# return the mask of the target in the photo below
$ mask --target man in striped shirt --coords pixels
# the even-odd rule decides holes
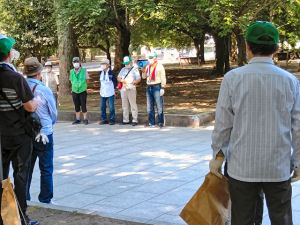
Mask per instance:
[[[16,51],[12,48],[15,43],[14,39],[0,34],[0,123],[1,145],[1,149],[3,161],[3,176],[5,180],[9,174],[10,163],[12,162],[14,181],[14,187],[15,193],[24,217],[21,217],[22,225],[38,225],[38,222],[29,219],[26,213],[27,206],[26,197],[26,188],[31,158],[32,146],[32,138],[26,134],[24,127],[25,113],[25,111],[30,112],[34,112],[37,108],[37,102],[33,99],[34,97],[26,81],[22,75],[18,73],[12,63],[12,61],[16,55]],[[0,220],[0,224],[2,224],[1,218]]]
[[[274,65],[272,58],[278,47],[279,33],[274,24],[259,21],[249,25],[246,36],[247,53],[250,60],[248,65],[232,70],[225,75],[221,85],[217,106],[215,127],[212,136],[213,158],[210,162],[210,171],[219,177],[222,164],[225,157],[228,163],[229,187],[232,202],[231,225],[253,225],[258,193],[263,190],[266,200],[272,225],[292,225],[291,194],[291,169],[295,171],[293,180],[298,180],[300,176],[300,106],[299,83],[296,77],[284,70]]]

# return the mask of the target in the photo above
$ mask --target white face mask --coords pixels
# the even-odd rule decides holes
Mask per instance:
[[[106,69],[106,65],[100,65],[101,70],[102,70]]]
[[[127,68],[131,68],[131,65],[130,64],[126,64],[125,67]]]
[[[74,68],[78,69],[80,67],[80,63],[75,63],[73,64]]]
[[[46,68],[46,72],[49,73],[51,72],[51,68]]]
[[[18,59],[20,56],[20,54],[17,50],[13,49],[12,50],[12,57],[11,61]]]

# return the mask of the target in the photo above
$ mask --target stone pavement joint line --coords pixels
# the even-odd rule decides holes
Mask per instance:
[[[190,128],[181,128],[165,127],[164,129],[114,125],[116,126],[91,124],[87,126],[81,125],[73,126],[69,123],[59,123],[55,125],[54,142],[54,200],[57,205],[53,208],[72,210],[114,218],[159,225],[182,225],[186,223],[178,216],[184,206],[204,181],[204,177],[208,172],[208,163],[211,158],[211,151],[210,147],[212,127]],[[294,225],[300,225],[300,182],[293,184],[293,209]],[[32,201],[29,205],[39,205],[38,198],[40,180],[38,165],[36,163],[31,187]],[[270,225],[266,208],[265,210],[263,225]],[[45,207],[54,207],[50,205],[41,204]]]

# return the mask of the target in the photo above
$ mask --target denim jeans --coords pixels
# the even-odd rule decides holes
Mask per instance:
[[[151,125],[155,125],[155,117],[154,102],[156,105],[158,116],[158,123],[160,124],[164,124],[163,104],[163,98],[164,97],[160,96],[161,85],[159,84],[160,85],[147,86],[146,92],[147,100],[147,106],[148,120]]]
[[[41,174],[40,179],[40,193],[38,197],[39,201],[43,203],[50,203],[50,202],[53,197],[53,142],[53,134],[47,136],[49,140],[49,142],[45,145],[41,142],[34,142],[33,145],[33,150],[31,162],[31,166],[27,186],[27,200],[31,200],[30,191],[30,186],[32,178],[32,175],[37,157],[39,158],[39,166]]]
[[[114,99],[114,95],[110,97],[101,97],[101,117],[102,121],[107,121],[106,108],[106,101],[108,101],[109,110],[110,116],[110,121],[115,121],[115,116]]]

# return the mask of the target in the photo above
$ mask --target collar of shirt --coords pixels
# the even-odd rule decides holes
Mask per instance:
[[[272,58],[268,57],[253,57],[249,62],[248,64],[259,63],[265,63],[274,64],[274,62]]]
[[[106,72],[103,70],[101,71],[100,78],[101,81],[109,81],[109,70],[110,70],[109,68]]]
[[[81,66],[78,70],[77,72],[75,69],[74,67],[74,70],[75,74],[79,74],[82,68]]]
[[[10,63],[2,62],[0,62],[0,64],[2,64],[6,65],[14,71],[17,72],[17,71],[14,65]]]
[[[27,78],[28,81],[32,83],[35,83],[39,85],[45,86],[42,82],[36,79],[32,78]]]

